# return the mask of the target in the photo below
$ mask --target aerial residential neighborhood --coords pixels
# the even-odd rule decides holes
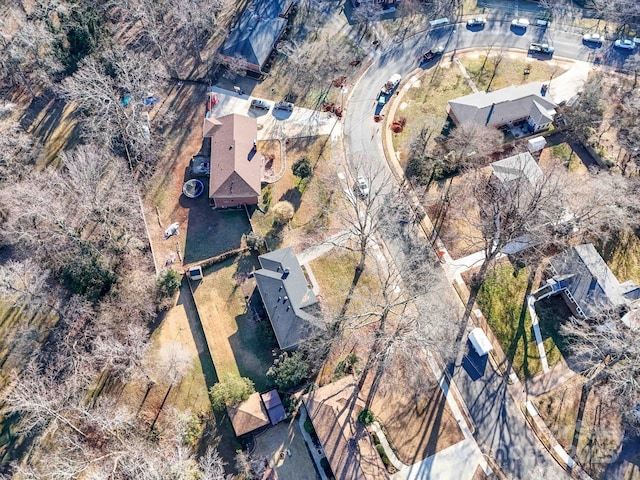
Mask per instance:
[[[131,0],[123,1],[19,0],[2,5],[0,100],[0,479],[396,480],[567,479],[640,480],[640,86],[640,5],[633,0]]]

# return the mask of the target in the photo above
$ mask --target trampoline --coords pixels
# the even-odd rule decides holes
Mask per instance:
[[[198,179],[190,179],[184,184],[182,189],[183,193],[186,197],[194,199],[199,197],[204,191],[204,186],[203,182]]]

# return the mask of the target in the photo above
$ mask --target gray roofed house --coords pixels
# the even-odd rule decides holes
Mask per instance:
[[[640,287],[631,281],[620,283],[592,244],[583,244],[572,247],[553,257],[550,261],[551,268],[554,273],[553,278],[548,281],[555,291],[559,291],[572,311],[582,318],[592,317],[604,311],[631,304],[640,298]]]
[[[319,303],[305,276],[291,247],[287,247],[259,256],[259,261],[262,268],[254,272],[257,286],[275,334],[279,347],[284,350],[294,348],[301,342],[310,336],[317,327],[321,324],[321,320],[310,312],[312,306]]]
[[[533,187],[544,179],[544,174],[535,160],[529,152],[524,152],[513,156],[491,163],[492,173],[503,183],[507,183],[511,181],[518,180],[524,176]]]
[[[548,128],[554,119],[556,105],[551,98],[543,94],[543,82],[534,82],[525,85],[513,86],[490,92],[480,92],[457,98],[448,102],[447,112],[456,125],[473,123],[498,128],[505,126],[510,126],[526,122],[534,133]]]
[[[239,20],[223,44],[218,54],[223,60],[228,60],[236,56],[241,56],[247,61],[247,69],[260,73],[271,52],[287,24],[287,16],[294,0],[255,0],[247,6]]]

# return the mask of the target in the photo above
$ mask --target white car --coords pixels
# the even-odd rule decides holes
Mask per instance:
[[[362,198],[364,198],[368,197],[369,193],[369,186],[367,181],[364,177],[360,176],[356,178],[356,185],[358,192]]]
[[[467,22],[467,26],[470,27],[484,26],[486,23],[486,19],[483,17],[476,17],[469,19]]]
[[[512,20],[511,24],[513,27],[517,27],[526,29],[530,24],[529,20],[525,18],[520,18]]]
[[[604,39],[603,36],[597,33],[586,33],[588,34],[584,34],[582,38],[584,43],[591,43],[595,44],[602,45]]]
[[[633,50],[635,47],[635,45],[633,41],[628,39],[619,39],[614,42],[614,46],[621,49],[629,50]]]

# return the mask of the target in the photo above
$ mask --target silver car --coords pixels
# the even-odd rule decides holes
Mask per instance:
[[[293,103],[283,101],[275,102],[274,109],[276,109],[288,111],[293,111],[294,105]]]
[[[634,42],[632,40],[628,39],[619,39],[614,42],[614,46],[617,48],[628,50],[634,50],[635,46]]]

